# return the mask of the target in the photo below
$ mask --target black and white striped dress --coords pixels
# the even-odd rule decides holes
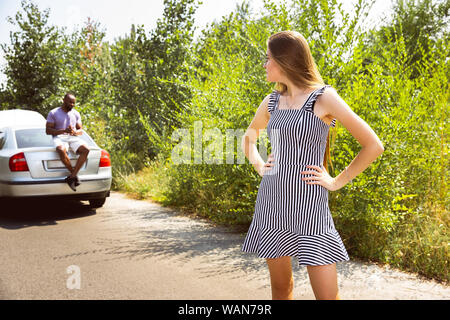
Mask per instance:
[[[330,85],[326,85],[310,93],[302,108],[290,109],[278,109],[280,94],[276,89],[271,93],[268,105],[268,110],[271,116],[267,126],[267,131],[274,158],[274,166],[264,173],[258,190],[253,218],[242,247],[242,251],[254,253],[263,258],[274,258],[284,256],[293,256],[297,257],[299,265],[323,265],[330,264],[340,261],[348,261],[349,257],[340,236],[335,228],[328,204],[328,189],[318,184],[308,184],[301,178],[313,175],[301,175],[302,171],[315,171],[306,165],[315,165],[323,168],[323,161],[326,147],[327,137],[330,126],[335,126],[335,119],[328,125],[313,113],[314,102]]]

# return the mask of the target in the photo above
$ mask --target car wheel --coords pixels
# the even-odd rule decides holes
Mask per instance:
[[[90,206],[94,208],[99,208],[103,206],[106,200],[106,197],[104,198],[90,199],[89,202]]]

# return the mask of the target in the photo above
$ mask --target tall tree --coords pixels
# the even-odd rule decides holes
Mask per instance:
[[[46,114],[58,98],[56,96],[63,75],[62,38],[61,32],[54,26],[48,26],[49,8],[41,12],[32,1],[22,0],[21,5],[23,12],[17,12],[14,18],[8,17],[10,23],[18,27],[18,31],[10,33],[11,44],[2,44],[1,47],[5,54],[6,65],[3,71],[7,77],[7,81],[2,104],[9,104],[9,108],[18,108],[36,110]]]
[[[164,16],[158,20],[156,28],[147,34],[142,26],[133,26],[130,35],[117,41],[111,48],[111,55],[114,61],[115,69],[112,79],[114,87],[114,99],[122,110],[126,110],[126,117],[130,126],[125,132],[132,134],[135,138],[130,149],[136,152],[144,152],[151,157],[155,156],[160,150],[158,144],[168,136],[172,127],[178,125],[178,114],[190,99],[190,93],[188,87],[185,83],[187,79],[186,72],[191,58],[190,51],[192,44],[194,29],[194,15],[199,0],[164,0]]]
[[[374,31],[368,38],[368,47],[372,48],[371,52],[368,56],[378,56],[377,51],[392,39],[403,37],[405,47],[407,54],[407,65],[412,67],[412,78],[419,76],[419,71],[415,68],[416,63],[424,57],[439,40],[444,39],[449,40],[449,35],[448,24],[450,4],[450,0],[397,0],[393,5],[393,12],[391,21],[388,21],[386,25],[381,26],[379,30]]]

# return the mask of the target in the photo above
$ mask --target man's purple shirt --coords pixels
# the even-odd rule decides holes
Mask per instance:
[[[81,117],[79,113],[79,112],[74,109],[68,112],[66,112],[61,108],[63,107],[57,107],[50,111],[47,118],[47,122],[56,124],[54,128],[57,130],[64,129],[66,129],[70,124],[74,130],[76,129],[76,125],[77,123],[81,125]]]

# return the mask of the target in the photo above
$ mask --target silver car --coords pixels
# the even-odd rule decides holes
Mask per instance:
[[[61,161],[53,143],[51,136],[46,134],[46,119],[38,112],[22,110],[0,111],[0,198],[5,197],[66,197],[71,199],[88,200],[91,206],[95,208],[101,207],[110,193],[112,177],[110,156],[107,151],[100,148],[84,130],[81,138],[86,141],[90,149],[89,157],[78,174],[81,183],[75,193],[64,180],[69,172]],[[69,150],[68,156],[74,167],[78,155]]]

